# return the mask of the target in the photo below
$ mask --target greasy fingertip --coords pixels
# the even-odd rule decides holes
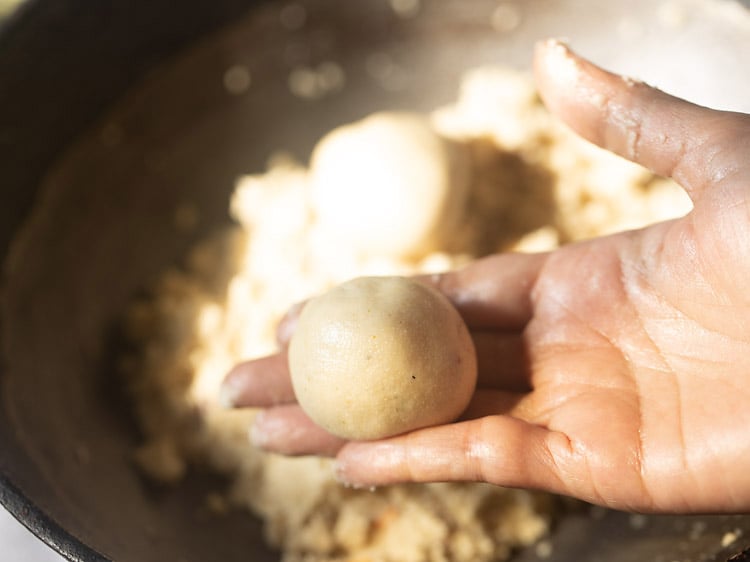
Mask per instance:
[[[231,408],[247,406],[247,396],[252,395],[252,391],[254,371],[254,361],[240,363],[232,367],[223,380],[219,391],[218,402],[225,408]]]
[[[239,407],[268,407],[292,402],[296,399],[288,369],[287,356],[283,352],[269,356],[241,363],[233,367],[226,376],[220,389],[219,398],[220,403],[226,408]]]
[[[268,423],[265,418],[267,417],[265,411],[261,411],[256,414],[252,424],[249,430],[249,436],[251,444],[258,448],[265,450],[274,440],[274,430],[273,423]]]
[[[295,330],[299,316],[307,301],[302,301],[292,305],[278,324],[276,332],[276,339],[278,344],[283,348],[287,347]]]
[[[218,401],[220,406],[226,409],[229,409],[237,407],[237,402],[241,393],[241,390],[236,382],[237,376],[233,374],[233,371],[230,371],[219,389]]]
[[[289,456],[301,456],[305,455],[328,456],[334,456],[344,444],[344,440],[328,433],[312,421],[298,405],[285,405],[262,411],[257,414],[249,432],[249,437],[252,444],[260,449]]]

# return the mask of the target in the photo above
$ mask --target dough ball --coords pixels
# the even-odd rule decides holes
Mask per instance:
[[[306,303],[289,346],[289,365],[294,389],[300,405],[313,420],[333,434],[352,440],[366,440],[382,438],[429,426],[447,423],[457,418],[467,406],[475,388],[477,373],[475,349],[467,327],[456,310],[444,295],[429,287],[404,277],[361,277],[338,286]]]
[[[312,203],[321,228],[338,244],[348,244],[355,252],[365,255],[418,258],[440,249],[452,236],[464,216],[469,180],[469,155],[466,149],[441,137],[434,131],[426,117],[414,113],[385,112],[374,114],[358,122],[337,128],[324,137],[315,148],[311,161],[312,183]]]

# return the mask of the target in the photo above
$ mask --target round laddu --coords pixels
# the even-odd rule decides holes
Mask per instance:
[[[404,277],[361,277],[338,286],[307,303],[301,313],[289,349],[289,363],[294,390],[300,405],[313,420],[331,433],[351,440],[372,440],[453,421],[464,411],[473,394],[477,376],[476,355],[472,339],[462,318],[447,298],[435,289]]]
[[[311,159],[312,204],[320,226],[331,237],[362,255],[421,258],[441,248],[453,237],[465,214],[470,168],[468,153],[465,148],[440,136],[424,116],[406,112],[380,112],[354,123],[339,127],[325,136],[316,146]]]

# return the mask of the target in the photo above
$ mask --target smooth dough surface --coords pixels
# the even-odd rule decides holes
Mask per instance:
[[[301,314],[289,347],[289,363],[296,395],[301,406],[314,421],[332,433],[348,439],[363,440],[382,438],[429,426],[454,421],[466,407],[474,391],[477,370],[474,346],[465,323],[447,298],[437,291],[413,280],[401,277],[361,277],[338,286],[307,303]]]

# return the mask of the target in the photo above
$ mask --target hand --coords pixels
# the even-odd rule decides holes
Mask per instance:
[[[565,247],[545,255],[502,254],[480,260],[459,271],[424,279],[444,292],[459,309],[476,338],[480,375],[475,397],[461,421],[375,442],[343,442],[315,426],[295,404],[284,354],[239,365],[228,377],[226,387],[236,405],[268,408],[257,418],[254,439],[267,449],[288,454],[336,454],[337,475],[343,481],[358,485],[454,480],[485,481],[504,486],[543,489],[619,509],[658,512],[737,512],[750,510],[750,148],[750,116],[702,108],[602,70],[581,59],[555,41],[539,45],[534,62],[539,89],[547,106],[585,138],[680,182],[693,200],[694,208],[685,218]]]

